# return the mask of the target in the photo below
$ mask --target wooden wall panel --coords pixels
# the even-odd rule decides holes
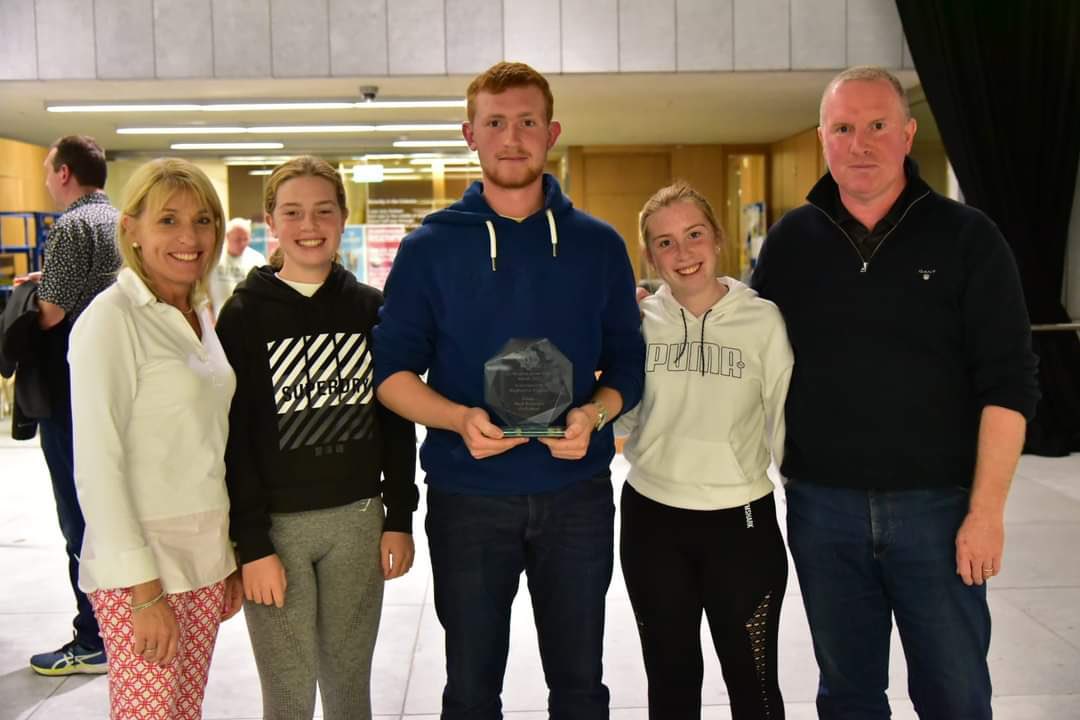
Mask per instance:
[[[583,209],[613,226],[624,239],[637,278],[643,277],[646,271],[639,245],[637,226],[640,209],[654,192],[671,181],[671,162],[670,151],[634,152],[615,151],[600,153],[585,152],[583,166],[585,181]]]
[[[738,244],[732,241],[733,230],[725,219],[725,212],[727,205],[725,167],[727,151],[722,145],[691,145],[675,147],[672,151],[672,180],[684,180],[704,195],[712,207],[719,223],[723,226],[728,239],[721,247],[717,267],[717,274],[724,275],[738,276]]]
[[[264,217],[263,206],[263,189],[267,176],[251,175],[252,167],[242,166],[227,166],[227,172],[230,202],[230,210],[232,217],[242,217],[257,222],[262,222]]]
[[[820,145],[815,128],[811,128],[768,146],[771,166],[768,216],[770,225],[775,222],[787,211],[804,204],[806,195],[824,172],[824,163]]]
[[[651,277],[652,273],[641,253],[638,235],[638,215],[645,201],[660,188],[679,179],[685,180],[705,195],[723,223],[726,195],[725,168],[727,149],[720,145],[700,145],[662,146],[571,146],[566,153],[567,178],[564,186],[578,207],[613,225],[624,238],[638,278]],[[733,244],[722,251],[719,271],[725,274],[737,274],[738,250]],[[763,153],[767,146],[761,146]]]
[[[56,211],[45,187],[45,173],[43,164],[48,152],[48,148],[8,139],[0,138],[0,211],[20,212],[24,211],[49,212]],[[30,227],[30,239],[25,238],[22,220],[3,219],[0,229],[5,244],[21,245],[34,242],[34,229]]]

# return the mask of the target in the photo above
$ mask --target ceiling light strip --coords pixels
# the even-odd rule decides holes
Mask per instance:
[[[458,148],[468,147],[465,140],[399,140],[392,143],[393,147],[402,148],[430,148],[434,147],[445,148],[453,147]]]
[[[124,102],[102,103],[46,103],[45,108],[47,112],[62,113],[182,112],[229,112],[307,110],[389,109],[436,108],[464,108],[467,101],[463,98],[395,99],[388,98],[359,101],[343,100],[212,102],[199,101],[193,102]]]
[[[458,130],[461,125],[454,123],[425,123],[421,124],[397,124],[299,125],[247,126],[205,126],[201,125],[158,127],[118,127],[115,132],[120,135],[173,135],[196,134],[274,134],[279,133],[300,134],[354,133],[358,134],[377,132],[444,132]]]
[[[284,148],[284,144],[279,142],[252,142],[248,143],[174,143],[169,147],[174,150],[279,150]]]

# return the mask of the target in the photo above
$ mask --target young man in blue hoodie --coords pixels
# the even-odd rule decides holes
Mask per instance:
[[[449,209],[427,216],[422,226],[404,240],[387,283],[381,321],[374,331],[375,379],[379,399],[397,413],[429,428],[420,456],[428,485],[426,529],[430,546],[437,614],[446,634],[447,682],[443,695],[443,720],[501,718],[501,691],[509,643],[511,605],[523,570],[527,575],[553,719],[608,719],[609,694],[601,679],[605,597],[612,573],[614,509],[609,467],[614,450],[610,420],[638,402],[642,390],[644,352],[631,267],[623,241],[611,227],[573,208],[554,177],[542,171],[562,128],[552,120],[553,101],[547,81],[528,65],[501,62],[476,78],[468,88],[468,122],[463,124],[463,136],[479,156],[483,176]],[[564,416],[565,438],[505,438],[484,401],[484,364],[514,338],[548,338],[573,365],[571,409]]]

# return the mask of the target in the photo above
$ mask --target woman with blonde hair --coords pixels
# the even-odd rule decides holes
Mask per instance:
[[[228,412],[236,380],[216,335],[206,296],[206,281],[223,244],[224,217],[218,197],[206,175],[186,159],[157,159],[138,168],[127,185],[116,239],[124,262],[115,283],[96,298],[73,326],[70,344],[76,485],[86,524],[78,583],[91,599],[108,653],[111,718],[199,719],[210,661],[220,622],[239,611],[242,592],[228,535],[228,497],[224,481]]]
[[[779,463],[784,437],[783,411],[793,360],[783,320],[776,307],[736,279],[716,276],[717,254],[724,235],[707,200],[690,186],[680,182],[657,191],[640,213],[640,232],[645,254],[663,282],[657,293],[640,301],[647,349],[645,390],[640,405],[618,425],[631,431],[624,452],[631,466],[623,492],[620,549],[624,576],[637,621],[648,679],[649,717],[654,720],[700,720],[703,665],[700,635],[702,615],[706,615],[727,688],[733,720],[783,719],[784,709],[777,678],[777,632],[787,573],[786,552],[777,522],[772,483],[766,473],[772,455]]]
[[[413,561],[412,516],[419,499],[415,484],[415,437],[413,425],[383,408],[373,397],[371,332],[383,299],[380,291],[360,283],[337,259],[347,215],[345,188],[337,169],[309,155],[279,165],[269,177],[264,194],[265,221],[280,243],[268,266],[255,270],[240,284],[219,315],[218,332],[238,376],[227,455],[227,479],[232,505],[231,532],[242,568],[245,613],[263,691],[264,716],[267,720],[312,718],[318,686],[326,720],[369,720],[371,662],[380,618],[384,581],[407,573]]]

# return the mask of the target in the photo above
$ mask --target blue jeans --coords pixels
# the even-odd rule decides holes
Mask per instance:
[[[509,646],[511,608],[523,569],[527,575],[545,678],[549,689],[549,713],[551,720],[606,720],[609,716],[609,692],[602,682],[602,652],[606,594],[612,576],[614,543],[614,504],[610,475],[604,474],[550,493],[512,496],[480,496],[448,494],[429,486],[426,528],[430,546],[436,612],[445,631],[447,682],[443,695],[442,720],[498,720],[502,718],[501,693]]]
[[[103,641],[99,635],[99,627],[87,596],[78,588],[79,560],[85,527],[85,523],[77,497],[73,467],[73,436],[70,415],[56,413],[56,417],[38,420],[42,449],[50,473],[60,528],[65,541],[65,547],[69,561],[69,577],[77,605],[77,614],[73,622],[76,640],[85,647],[94,650],[104,650]]]
[[[969,490],[961,487],[903,491],[871,491],[829,487],[794,480],[787,486],[789,543],[800,583],[821,674],[817,702],[819,717],[825,720],[873,720],[891,717],[887,697],[891,620],[895,616],[908,666],[908,691],[921,720],[982,720],[991,718],[991,685],[987,662],[991,626],[985,586],[965,586],[955,570],[955,537],[968,509]]]

